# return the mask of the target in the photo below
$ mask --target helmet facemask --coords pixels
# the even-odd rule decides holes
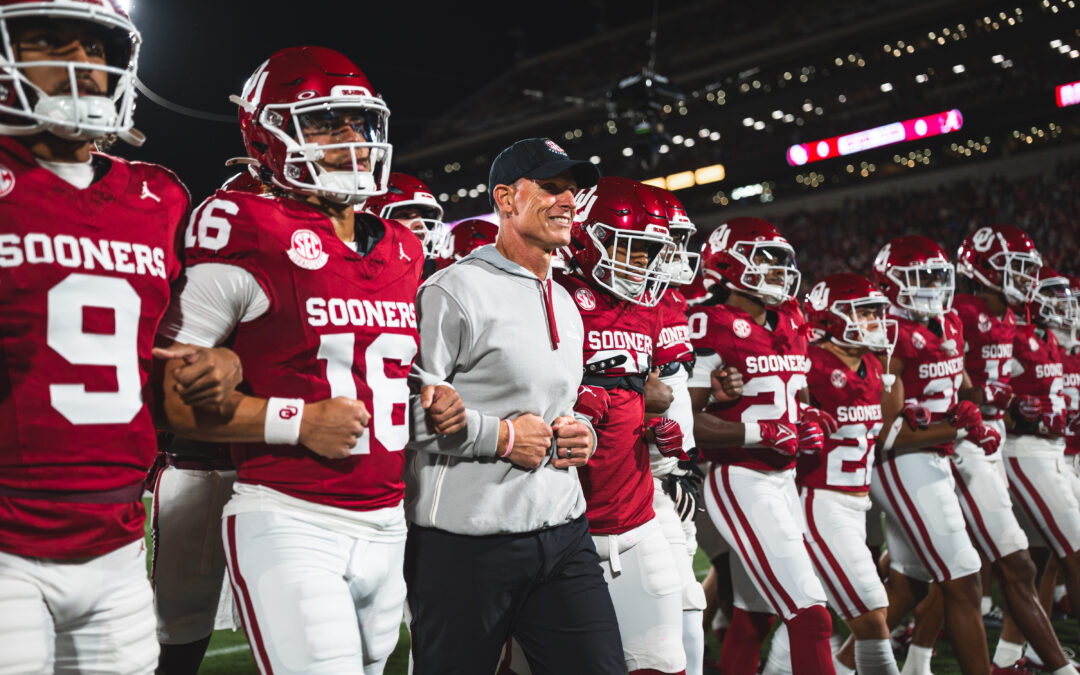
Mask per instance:
[[[136,69],[141,38],[131,22],[124,16],[90,4],[83,6],[57,6],[50,3],[28,3],[8,8],[0,8],[0,112],[0,135],[30,135],[46,131],[68,140],[86,141],[115,136],[135,146],[141,145],[145,139],[133,126]],[[29,49],[18,45],[19,34],[40,29],[54,34],[64,30],[65,24],[82,29],[93,40],[104,45],[104,63],[77,62],[51,58],[29,61],[17,60],[17,55]],[[27,70],[40,68],[58,68],[66,71],[66,78],[49,93],[30,80]],[[85,90],[94,73],[105,73],[107,81],[106,91],[79,91],[81,82]],[[70,38],[82,41],[87,38],[75,30]],[[25,120],[26,124],[16,124],[15,120]],[[61,42],[68,39],[62,32]],[[34,51],[47,51],[48,46]],[[90,88],[99,88],[95,82]]]
[[[694,226],[688,222],[684,223],[672,221],[669,224],[669,230],[674,241],[675,248],[670,269],[672,285],[684,285],[692,283],[696,277],[699,269],[701,256],[700,252],[693,252],[688,250],[690,239],[696,230]]]
[[[442,220],[443,211],[440,206],[417,200],[411,200],[391,203],[385,206],[379,215],[383,218],[396,220],[407,226],[420,241],[424,248],[426,258],[445,257],[449,244],[449,229]],[[403,212],[416,211],[420,215],[411,215]]]
[[[652,226],[645,232],[629,231],[610,227],[598,222],[586,227],[590,238],[599,251],[599,259],[593,268],[592,275],[595,281],[621,299],[648,307],[657,305],[671,281],[671,265],[676,252],[673,240],[663,228]],[[643,266],[634,262],[640,259],[643,251],[649,261]]]
[[[835,340],[837,344],[848,347],[863,347],[876,351],[893,351],[897,338],[897,320],[886,318],[889,302],[885,297],[865,297],[849,300],[838,300],[832,303],[830,311],[844,320],[845,328],[842,336]],[[867,316],[871,311],[875,313],[871,316]]]
[[[1067,279],[1063,277],[1049,277],[1038,282],[1030,296],[1030,301],[1036,305],[1038,321],[1042,326],[1049,328],[1068,328],[1074,326],[1080,318],[1080,307],[1078,307],[1078,297],[1072,293]]]
[[[886,274],[899,288],[896,299],[897,306],[922,317],[939,317],[951,308],[955,287],[955,271],[952,264],[939,259],[915,265],[890,267]]]
[[[357,204],[374,195],[385,193],[388,184],[392,151],[388,139],[388,108],[378,98],[351,95],[339,97],[323,97],[292,103],[266,105],[259,114],[259,124],[283,143],[286,150],[283,171],[286,189],[314,195],[339,204]]]
[[[731,287],[735,290],[746,291],[760,298],[767,305],[778,305],[793,298],[801,279],[801,274],[795,266],[795,254],[793,248],[784,241],[759,241],[751,242],[739,241],[729,248],[729,254],[743,264],[744,270],[740,281],[741,287]]]
[[[992,267],[1001,272],[1002,284],[1001,292],[1005,295],[1008,305],[1016,307],[1023,305],[1031,295],[1038,283],[1038,272],[1042,265],[1041,257],[1036,253],[1000,252],[992,255],[989,261]]]

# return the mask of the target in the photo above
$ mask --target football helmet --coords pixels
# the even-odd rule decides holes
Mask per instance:
[[[391,146],[388,140],[389,110],[381,98],[374,94],[370,83],[362,71],[341,53],[322,47],[307,46],[281,49],[260,65],[245,84],[241,95],[229,98],[239,106],[239,120],[247,154],[270,172],[274,184],[286,190],[316,196],[340,204],[357,204],[372,196],[386,192],[390,174]]]
[[[265,185],[254,170],[246,168],[244,170],[234,175],[225,181],[219,189],[225,191],[229,191],[242,192],[254,194],[263,194]]]
[[[1044,266],[1039,269],[1037,281],[1030,294],[1028,307],[1030,314],[1037,317],[1038,324],[1050,328],[1067,328],[1075,325],[1078,319],[1078,298],[1074,293],[1069,279],[1050,267]]]
[[[362,210],[385,219],[397,219],[410,228],[422,242],[427,258],[444,257],[447,252],[449,230],[442,220],[444,211],[427,186],[417,178],[404,173],[392,172],[389,176],[387,191],[380,195],[372,196],[363,203]],[[415,210],[419,212],[418,217],[409,218],[403,217],[399,214],[406,210]]]
[[[775,226],[762,219],[750,217],[738,217],[723,223],[712,232],[703,250],[702,267],[708,288],[710,280],[733,290],[757,297],[768,305],[778,305],[793,298],[801,280],[801,275],[796,266],[794,249]]]
[[[115,0],[0,0],[0,112],[0,135],[29,135],[45,131],[69,140],[93,140],[113,135],[135,146],[141,145],[146,138],[132,126],[136,95],[135,80],[141,37],[128,16]],[[18,60],[15,41],[21,26],[32,21],[39,25],[43,20],[49,23],[63,21],[84,25],[104,43],[105,64],[66,60],[54,50],[62,45],[43,48],[57,57],[31,61]],[[27,78],[27,69],[43,67],[66,68],[67,80],[53,91],[46,92]],[[105,72],[109,90],[88,92],[86,74]]]
[[[983,286],[1002,293],[1010,306],[1019,307],[1026,302],[1034,286],[1042,260],[1030,238],[1019,228],[1009,225],[983,226],[963,240],[958,250],[957,267],[958,273],[974,280]]]
[[[669,232],[668,221],[664,204],[647,185],[622,177],[602,177],[596,186],[578,192],[575,199],[577,206],[568,249],[569,256],[583,275],[622,300],[650,307],[658,303],[671,280],[671,264],[676,250]]]
[[[939,317],[951,308],[955,287],[955,269],[942,248],[931,239],[920,235],[910,235],[895,238],[881,249],[874,260],[872,276],[873,281],[894,305],[921,317]]]
[[[691,238],[697,231],[696,226],[691,222],[683,205],[671,191],[655,186],[649,186],[664,204],[671,236],[675,243],[676,249],[671,268],[672,285],[684,285],[692,283],[698,272],[701,253],[688,250]]]
[[[857,274],[840,273],[830,275],[818,282],[805,296],[804,307],[817,339],[827,336],[839,345],[847,347],[864,347],[874,350],[893,350],[897,337],[897,321],[886,317],[890,301],[871,281]],[[877,313],[871,318],[865,316],[868,310],[873,310]]]
[[[498,232],[498,226],[488,221],[480,219],[469,219],[458,223],[450,230],[447,245],[448,253],[447,258],[452,262],[463,258],[474,250],[485,245],[495,243]]]

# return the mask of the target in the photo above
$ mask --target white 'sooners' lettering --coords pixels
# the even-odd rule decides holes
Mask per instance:
[[[810,359],[803,355],[763,355],[746,357],[746,374],[753,374],[775,372],[809,372]]]
[[[851,422],[857,422],[878,421],[882,421],[882,413],[880,405],[873,405],[845,406],[838,407],[836,417],[839,423]]]
[[[164,249],[139,243],[74,236],[66,234],[29,233],[24,236],[10,234],[0,234],[0,268],[17,267],[26,264],[56,264],[66,268],[88,270],[100,270],[125,274],[147,275],[164,279],[167,275]]]
[[[919,379],[928,379],[960,374],[964,368],[964,360],[962,355],[948,360],[929,363],[919,364],[918,375]]]
[[[328,325],[341,326],[347,325],[396,328],[403,327],[417,328],[415,305],[411,302],[374,301],[354,299],[310,297],[306,302],[306,309],[308,316],[308,323],[313,326],[324,326]]]
[[[588,331],[587,339],[588,343],[588,349],[592,351],[623,349],[648,354],[653,353],[653,342],[650,336],[635,332],[612,330],[594,331]]]

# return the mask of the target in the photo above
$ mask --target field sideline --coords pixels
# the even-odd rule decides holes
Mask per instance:
[[[200,670],[200,675],[238,675],[255,674],[257,671],[243,632],[216,631],[211,641],[206,657]],[[406,675],[408,667],[408,652],[409,636],[403,622],[400,633],[400,640],[385,670],[386,675]],[[939,641],[932,665],[934,675],[959,675],[960,671],[951,653],[951,649],[945,641]],[[1069,651],[1077,650],[1078,635],[1075,622],[1069,621],[1055,621],[1054,626],[1064,647]],[[709,568],[708,559],[699,551],[695,559],[695,571],[699,579],[703,579]],[[991,653],[997,641],[998,631],[990,628],[987,632]],[[719,654],[719,646],[710,634],[709,647],[714,655]],[[151,547],[148,517],[146,536],[147,550]],[[846,635],[847,629],[841,623],[840,631]],[[150,499],[143,500],[149,510]],[[995,601],[1000,601],[995,586]],[[148,571],[150,562],[149,555],[147,561]]]

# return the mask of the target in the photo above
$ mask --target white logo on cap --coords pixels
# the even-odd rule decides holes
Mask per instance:
[[[567,154],[559,145],[549,139],[545,139],[545,143],[550,150],[561,155],[566,156]]]

